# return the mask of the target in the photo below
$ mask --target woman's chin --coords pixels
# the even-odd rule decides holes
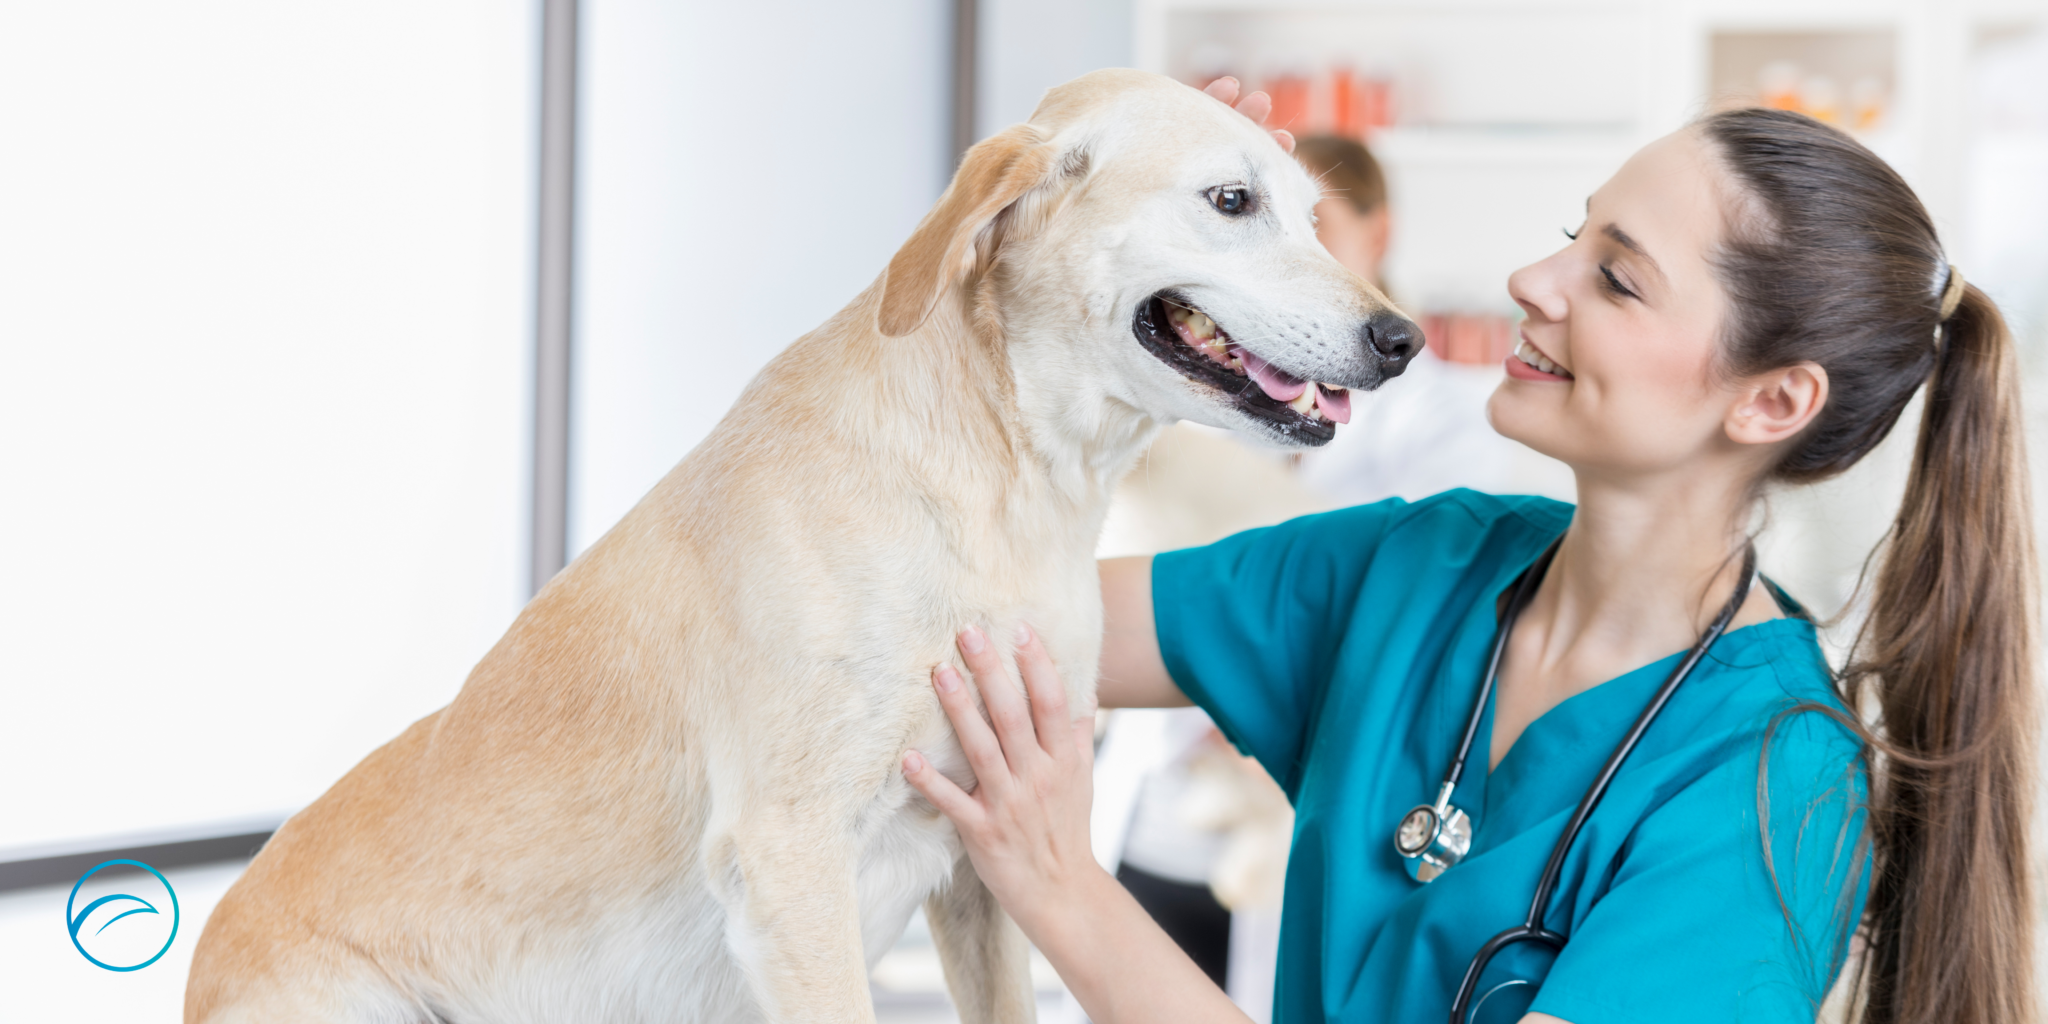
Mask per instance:
[[[1558,413],[1556,409],[1539,409],[1529,399],[1535,397],[1514,386],[1512,381],[1503,381],[1490,398],[1486,408],[1488,422],[1498,434],[1551,458],[1560,458],[1558,445],[1550,443],[1556,432]]]

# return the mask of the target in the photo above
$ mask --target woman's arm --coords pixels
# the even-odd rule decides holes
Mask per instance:
[[[1154,621],[1151,584],[1152,556],[1141,556],[1098,561],[1104,607],[1104,633],[1097,698],[1101,707],[1183,707],[1191,703],[1173,681],[1163,662]]]
[[[1041,644],[1027,630],[1020,635],[1015,657],[1025,685],[1020,691],[979,629],[963,631],[957,644],[987,706],[986,723],[958,673],[948,665],[934,672],[934,686],[978,782],[970,795],[934,769],[916,750],[906,753],[902,767],[909,782],[956,824],[980,878],[1050,961],[1091,1018],[1099,1024],[1245,1024],[1248,1020],[1093,858],[1088,832],[1092,765],[1092,716],[1074,719],[1066,704],[1063,686]]]

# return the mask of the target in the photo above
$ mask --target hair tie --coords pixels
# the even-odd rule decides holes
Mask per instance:
[[[1964,276],[1951,264],[1948,271],[1948,279],[1940,299],[1939,312],[1939,320],[1946,321],[1953,315],[1959,306],[1965,289]]]
[[[1938,321],[1933,331],[1932,348],[1937,358],[1943,353],[1945,336],[1945,325],[1959,306],[1964,291],[1965,283],[1963,275],[1951,264],[1947,264],[1947,280],[1939,299]]]

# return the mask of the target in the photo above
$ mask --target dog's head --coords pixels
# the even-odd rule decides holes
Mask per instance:
[[[1312,210],[1320,190],[1264,129],[1204,93],[1163,77],[1124,69],[1094,72],[1049,92],[1030,121],[1001,132],[971,149],[945,195],[890,264],[878,319],[884,335],[916,331],[948,288],[969,281],[1000,316],[1018,374],[1022,403],[1059,405],[1061,397],[1117,401],[1155,420],[1189,419],[1288,447],[1323,445],[1349,415],[1349,388],[1374,389],[1403,370],[1421,343],[1421,333],[1373,287],[1337,263],[1316,240]]]

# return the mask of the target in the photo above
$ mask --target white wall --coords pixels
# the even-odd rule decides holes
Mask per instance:
[[[712,427],[766,360],[840,308],[878,276],[949,178],[951,0],[784,0],[745,4],[586,0],[584,10],[581,202],[572,441],[571,551],[579,551],[603,533]]]
[[[374,0],[70,0],[0,7],[0,450],[0,782],[0,850],[290,810],[309,800],[369,750],[448,698],[520,605],[524,541],[534,7],[523,2]]]
[[[977,134],[981,138],[1028,118],[1047,89],[1099,68],[1137,66],[1133,46],[1134,13],[1131,0],[979,0],[979,42],[977,58]]]

